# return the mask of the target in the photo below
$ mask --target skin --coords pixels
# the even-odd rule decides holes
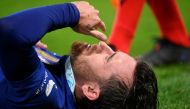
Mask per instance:
[[[135,59],[128,55],[122,52],[118,51],[114,52],[105,42],[100,42],[100,43],[96,45],[82,44],[80,46],[78,45],[79,48],[82,48],[81,53],[79,54],[74,62],[74,67],[80,66],[78,70],[83,70],[81,67],[88,67],[89,68],[84,70],[90,70],[89,69],[94,73],[90,75],[93,75],[90,80],[84,80],[84,81],[80,78],[76,77],[79,75],[77,74],[75,75],[76,79],[76,96],[79,98],[86,97],[91,100],[95,100],[99,97],[100,91],[100,86],[96,79],[95,80],[92,78],[98,77],[102,80],[106,80],[110,78],[112,75],[116,75],[123,79],[127,86],[131,87],[133,80],[133,76],[136,63]],[[85,74],[80,74],[84,76],[89,75],[91,74],[87,74],[83,73]],[[85,62],[86,63],[81,63],[81,62]],[[81,65],[81,64],[85,64],[82,66]]]
[[[103,41],[107,41],[105,40],[107,39],[105,34],[104,34],[100,31],[98,30],[100,29],[105,32],[106,28],[104,22],[100,19],[99,15],[99,11],[96,9],[91,5],[88,2],[84,1],[79,1],[77,2],[72,2],[78,9],[80,13],[80,19],[77,25],[74,27],[72,29],[77,32],[80,33],[87,35],[89,35]]]
[[[100,19],[99,15],[99,11],[96,9],[91,5],[88,2],[84,1],[75,1],[77,2],[72,2],[78,9],[78,10],[80,14],[80,18],[78,24],[74,27],[71,28],[75,31],[75,32],[91,36],[97,38],[99,40],[106,41],[107,38],[105,34],[100,31],[99,30],[99,29],[103,31],[104,33],[106,30],[105,23]],[[45,48],[45,50],[48,46],[40,41],[36,43],[36,46],[43,48]]]

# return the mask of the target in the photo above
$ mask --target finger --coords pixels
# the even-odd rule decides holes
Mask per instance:
[[[106,31],[106,27],[104,22],[102,21],[100,21],[98,26],[104,33]]]
[[[96,13],[99,17],[99,10],[95,10]]]
[[[78,3],[82,3],[88,5],[90,5],[89,2],[85,1],[77,1]]]
[[[106,44],[105,42],[101,41],[100,40],[99,44],[103,49],[109,52],[114,52],[111,47]]]
[[[40,47],[41,48],[47,49],[48,46],[40,41],[37,43],[36,42],[36,46]]]
[[[90,7],[92,8],[90,9],[95,10],[95,7],[93,6]]]
[[[86,1],[83,1],[88,5],[90,5],[90,3]],[[92,5],[91,4],[91,6],[92,6]]]
[[[108,40],[107,39],[106,35],[101,32],[97,30],[91,30],[90,32],[89,30],[89,35],[91,35],[100,40],[104,41]]]

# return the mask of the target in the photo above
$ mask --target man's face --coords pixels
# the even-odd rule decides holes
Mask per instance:
[[[136,65],[136,61],[133,58],[126,54],[122,52],[117,51],[117,52],[113,51],[106,43],[102,42],[98,43],[100,44],[95,45],[91,45],[84,43],[74,43],[72,47],[71,55],[72,65],[76,81],[75,93],[76,97],[76,101],[79,109],[84,109],[82,108],[91,109],[95,109],[92,107],[97,106],[101,106],[101,103],[93,104],[95,102],[92,102],[96,100],[101,96],[99,96],[101,92],[101,87],[105,82],[103,81],[105,81],[116,75],[117,76],[129,87],[132,85],[133,79],[134,70]]]
[[[144,96],[146,100],[155,100],[157,97],[157,86],[156,79],[154,75],[152,70],[144,63],[137,63],[135,59],[124,53],[119,51],[113,51],[105,42],[101,42],[96,45],[90,45],[83,43],[77,43],[73,44],[71,56],[71,61],[76,81],[75,94],[76,102],[78,109],[109,109],[111,108],[116,109],[123,108],[127,103],[131,104],[130,102],[131,96],[134,97],[134,103],[141,101],[140,97]],[[143,89],[143,94],[138,92]],[[151,97],[146,98],[150,93]],[[137,106],[133,104],[128,106]],[[138,80],[142,81],[142,83],[139,83]],[[145,89],[147,93],[144,94]],[[150,85],[146,85],[148,82]],[[141,88],[135,88],[136,86]],[[138,71],[134,71],[135,69]],[[129,92],[130,94],[128,98]],[[137,92],[137,96],[135,95]],[[136,79],[135,82],[134,78]],[[145,102],[147,101],[142,101]],[[133,82],[134,81],[134,85]]]
[[[77,43],[73,44],[71,56],[73,57],[73,62],[77,68],[78,65],[80,67],[76,70],[91,70],[91,72],[93,72],[92,77],[95,76],[99,77],[104,80],[108,79],[113,75],[117,75],[122,78],[127,85],[128,86],[130,86],[132,84],[133,80],[133,74],[135,67],[136,63],[135,59],[124,53],[119,51],[113,51],[106,43],[102,42],[98,43],[100,44],[95,45],[91,45],[84,43]],[[83,73],[85,74],[80,74],[85,76],[89,75],[92,75],[89,73],[90,74]],[[83,68],[81,67],[85,67],[88,69]]]

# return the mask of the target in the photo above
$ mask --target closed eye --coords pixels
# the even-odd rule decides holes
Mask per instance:
[[[114,53],[110,56],[107,58],[107,64],[116,54],[116,52]]]

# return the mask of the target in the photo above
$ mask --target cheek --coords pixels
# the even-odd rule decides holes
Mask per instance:
[[[88,62],[89,65],[93,70],[102,69],[103,64],[102,64],[101,60],[97,59],[94,59],[89,61]]]
[[[87,56],[86,59],[86,60],[90,65],[95,66],[103,65],[103,56],[98,54],[94,54],[96,55]]]
[[[89,57],[87,60],[87,62],[90,68],[96,73],[102,72],[105,68],[105,66],[103,61],[104,60],[99,57]]]

